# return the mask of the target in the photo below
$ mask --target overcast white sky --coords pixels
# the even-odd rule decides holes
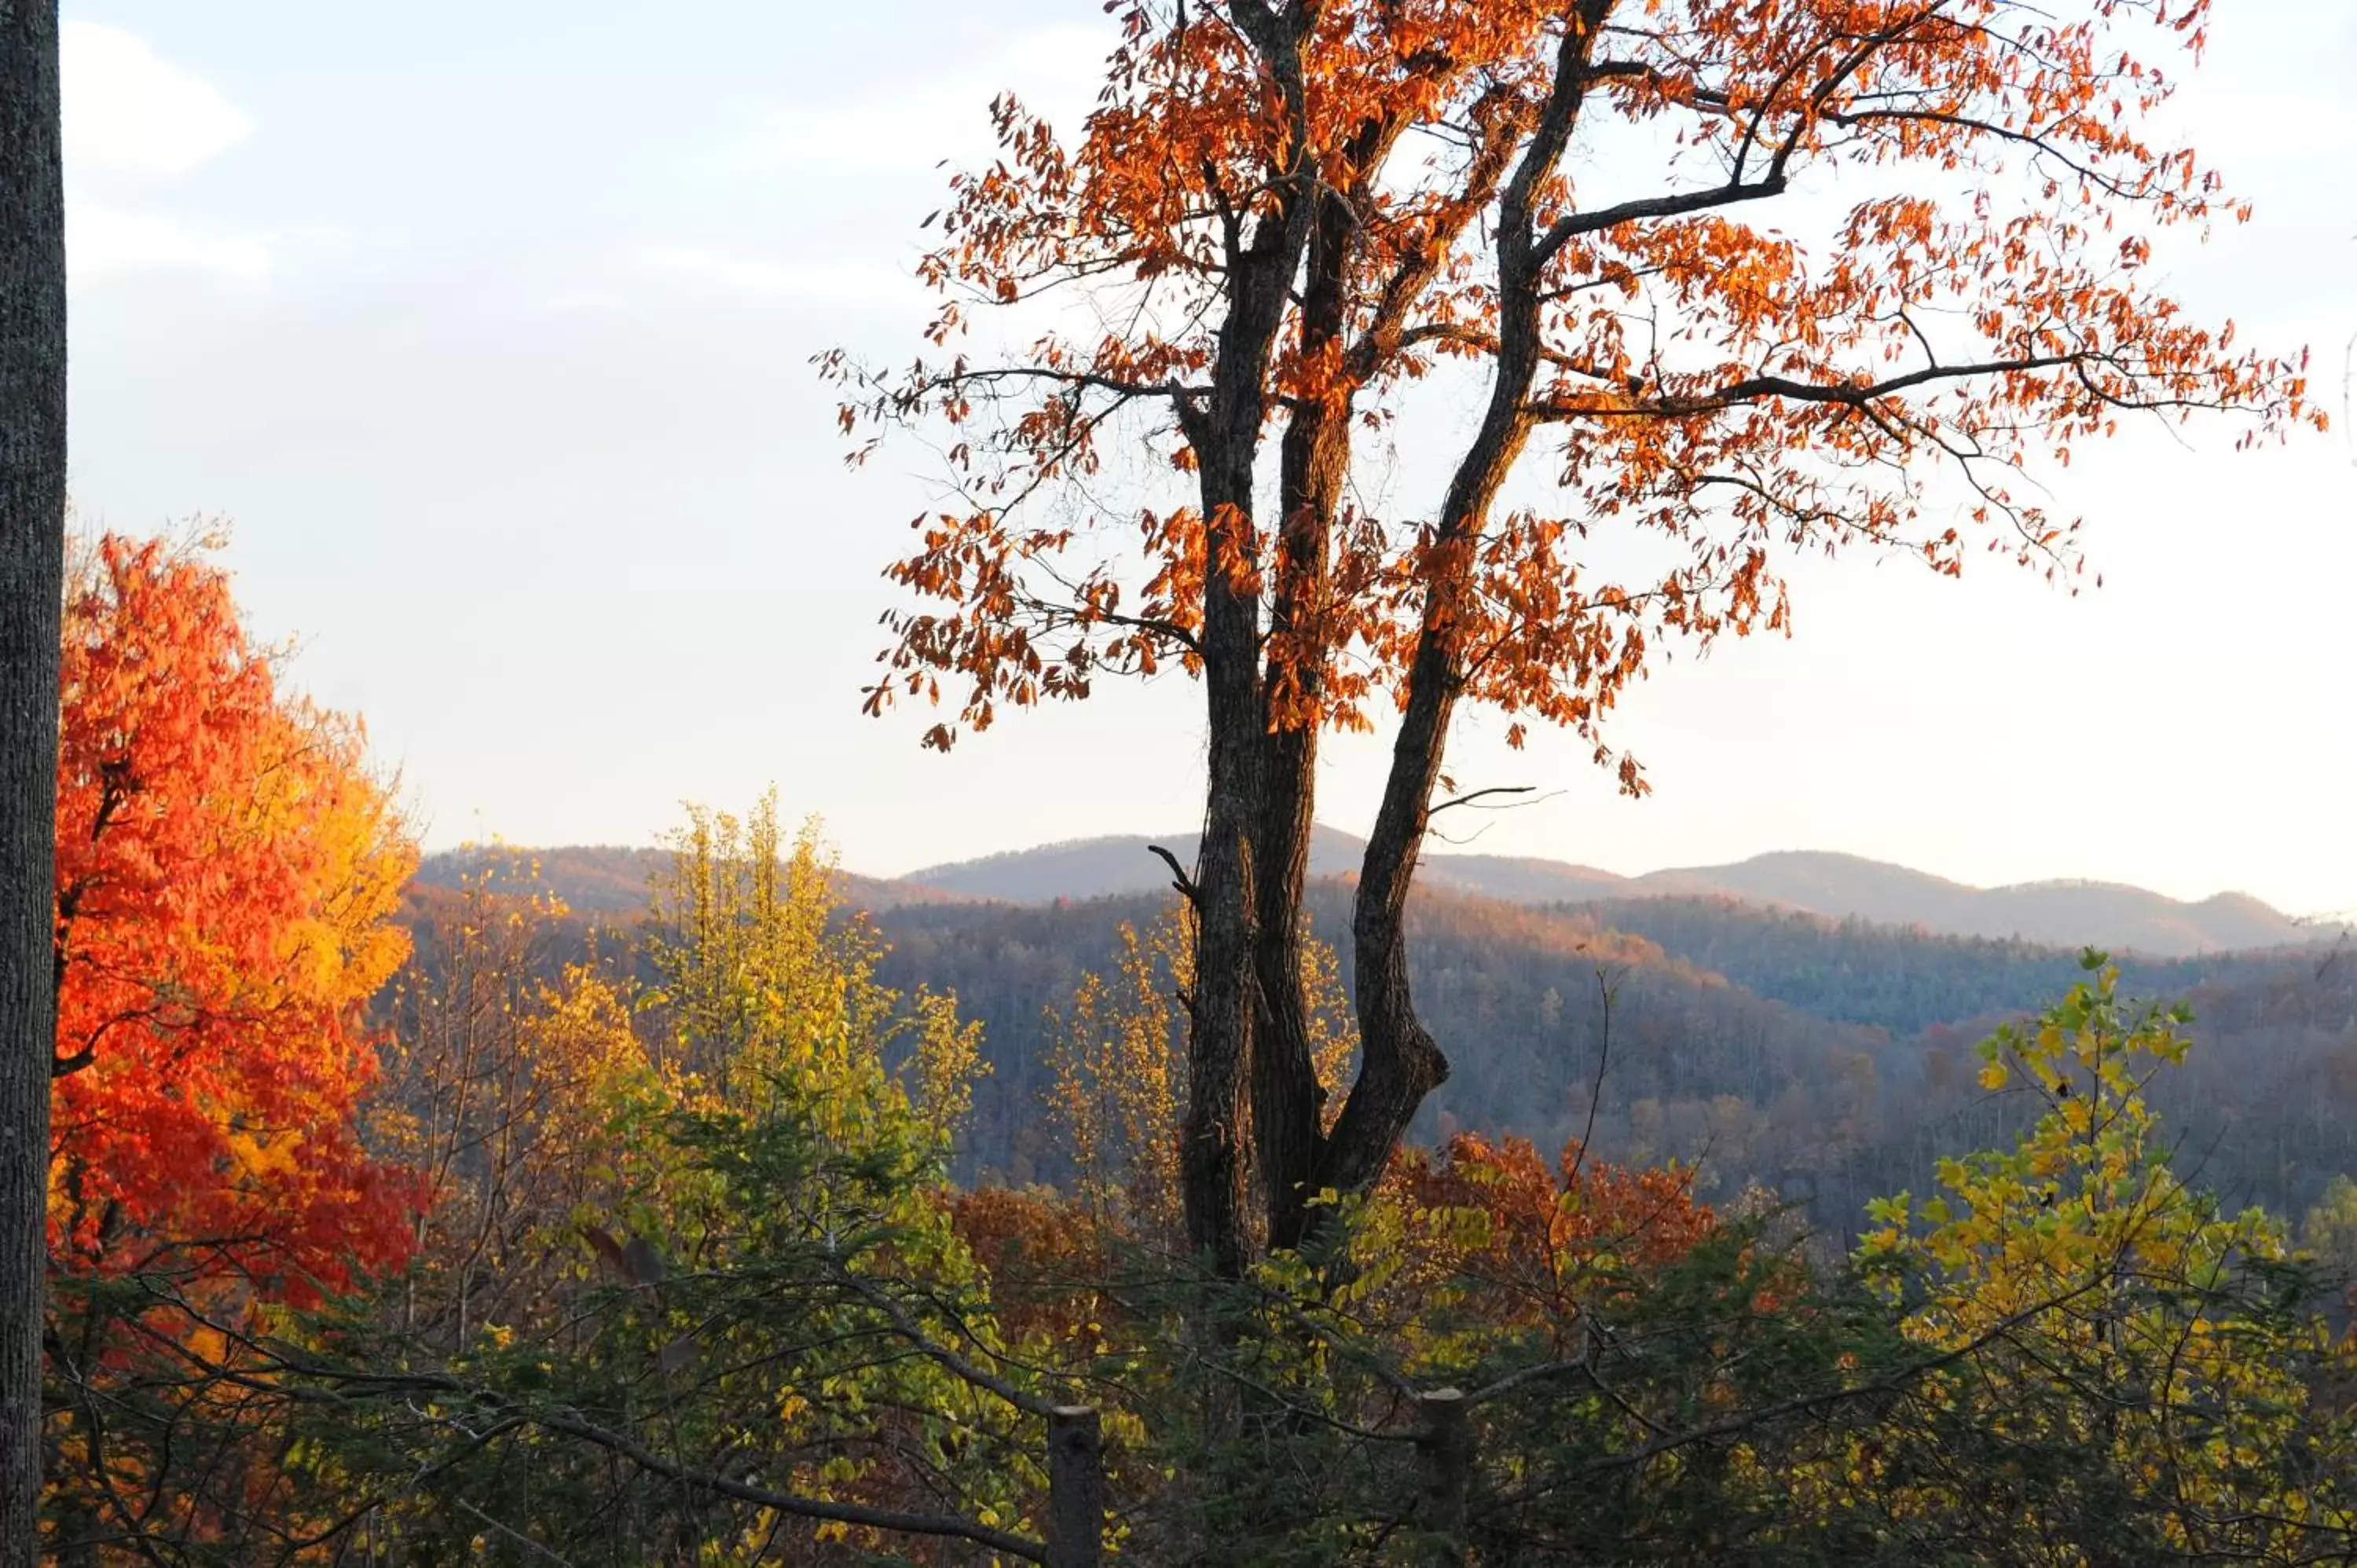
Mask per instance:
[[[851,866],[877,873],[1084,833],[1184,828],[1198,816],[1201,759],[1198,693],[1175,682],[1005,724],[942,759],[916,747],[924,720],[857,714],[889,591],[875,575],[925,491],[919,449],[848,476],[808,356],[831,343],[899,359],[926,305],[906,272],[947,157],[986,148],[985,101],[1003,87],[1047,106],[1085,104],[1107,26],[1095,0],[703,1],[660,7],[597,1],[66,0],[74,489],[86,520],[146,532],[196,513],[230,518],[242,600],[265,633],[300,636],[299,677],[321,700],[362,713],[440,844],[496,833],[516,843],[649,842],[687,798],[738,805],[774,779],[790,813],[821,812]],[[1647,761],[1656,794],[1626,803],[1567,742],[1508,757],[1483,731],[1459,744],[1458,778],[1559,790],[1538,807],[1493,818],[1480,847],[1638,871],[1793,847],[1851,851],[1982,884],[2068,875],[2133,881],[2186,897],[2240,887],[2297,912],[2357,908],[2356,466],[2344,432],[2252,456],[2220,428],[2129,439],[2050,477],[2055,510],[2084,513],[2104,589],[2073,601],[1992,565],[1953,584],[1863,560],[1810,571],[1797,583],[1798,636],[1680,662],[1634,693],[1615,735]],[[2181,104],[2197,139],[2261,209],[2182,268],[2179,291],[2266,344],[2311,344],[2335,397],[2357,302],[2357,6],[2349,0],[2220,0],[2212,58]],[[1336,749],[1320,816],[1362,829],[1379,787],[1379,745]]]

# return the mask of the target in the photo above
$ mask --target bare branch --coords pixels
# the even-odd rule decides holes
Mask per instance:
[[[1453,807],[1471,804],[1489,797],[1503,795],[1525,795],[1533,793],[1537,786],[1501,786],[1482,788],[1431,806],[1426,814],[1427,819]]]
[[[1198,887],[1172,852],[1162,845],[1147,844],[1148,852],[1163,860],[1172,873],[1174,888],[1191,904],[1200,908],[1200,898]]]

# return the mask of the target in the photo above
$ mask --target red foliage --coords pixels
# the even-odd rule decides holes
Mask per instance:
[[[1480,1294],[1498,1323],[1567,1321],[1577,1315],[1579,1296],[1596,1288],[1595,1264],[1609,1257],[1614,1276],[1641,1275],[1675,1262],[1718,1226],[1717,1215],[1692,1197],[1693,1172],[1672,1168],[1632,1169],[1582,1158],[1579,1144],[1569,1143],[1552,1171],[1527,1140],[1508,1137],[1494,1144],[1474,1133],[1459,1133],[1437,1153],[1405,1149],[1395,1159],[1385,1184],[1416,1216],[1432,1222],[1451,1212],[1480,1211],[1489,1219],[1477,1242],[1469,1242],[1458,1229],[1438,1222],[1418,1223],[1421,1265],[1480,1281]]]
[[[224,574],[188,552],[108,536],[71,584],[66,612],[56,890],[59,1034],[52,1186],[53,1245],[62,1267],[110,1272],[159,1264],[249,1282],[268,1296],[302,1303],[405,1256],[417,1187],[407,1173],[371,1159],[354,1132],[354,1109],[377,1064],[360,1009],[405,954],[405,939],[387,919],[415,859],[383,789],[367,774],[359,725],[277,691],[269,657],[244,635]]]
[[[1040,1192],[986,1187],[952,1194],[948,1199],[953,1228],[990,1276],[995,1316],[1010,1336],[1020,1339],[1039,1332],[1060,1341],[1089,1338],[1113,1308],[1101,1291],[1108,1261],[1105,1236],[1079,1205]]]

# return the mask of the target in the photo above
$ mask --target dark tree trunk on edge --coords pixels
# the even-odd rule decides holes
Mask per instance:
[[[39,1554],[41,1397],[51,1059],[55,1053],[53,904],[61,583],[66,469],[66,304],[56,0],[0,0],[0,1568],[32,1568]]]

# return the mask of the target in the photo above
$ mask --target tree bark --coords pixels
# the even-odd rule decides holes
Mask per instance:
[[[53,893],[66,451],[66,291],[56,0],[0,0],[0,1568],[30,1568],[39,1556],[40,1442],[51,1060],[55,1054]]]
[[[1415,1401],[1422,1425],[1415,1441],[1419,1475],[1419,1522],[1432,1536],[1429,1562],[1450,1568],[1468,1560],[1463,1540],[1474,1455],[1466,1399],[1458,1388],[1442,1388],[1420,1394]]]
[[[1347,144],[1343,165],[1360,177],[1348,195],[1321,188],[1299,294],[1299,360],[1315,380],[1291,410],[1280,451],[1278,482],[1281,512],[1264,676],[1265,789],[1261,825],[1261,871],[1255,886],[1255,981],[1259,991],[1250,1092],[1268,1245],[1294,1249],[1306,1239],[1327,1145],[1321,1124],[1329,1087],[1317,1080],[1303,974],[1304,896],[1314,825],[1318,736],[1326,718],[1328,661],[1334,656],[1332,560],[1351,459],[1357,394],[1373,371],[1397,351],[1405,317],[1440,268],[1448,222],[1437,220],[1434,242],[1400,259],[1353,341],[1353,294],[1365,257],[1358,212],[1369,201],[1373,181],[1410,123],[1396,108],[1361,125]],[[1487,191],[1496,181],[1494,164],[1476,158],[1468,183],[1474,192]],[[1477,194],[1462,210],[1469,217],[1488,204]]]
[[[1048,1416],[1048,1444],[1050,1504],[1046,1555],[1047,1568],[1097,1568],[1102,1560],[1105,1491],[1101,1417],[1093,1407],[1059,1405]]]
[[[1320,1185],[1347,1194],[1376,1183],[1423,1101],[1448,1076],[1448,1059],[1415,1012],[1408,978],[1405,915],[1457,703],[1465,681],[1464,617],[1471,602],[1478,546],[1501,488],[1526,446],[1534,424],[1526,405],[1540,362],[1542,255],[1533,220],[1541,193],[1569,144],[1586,91],[1587,50],[1613,0],[1587,0],[1559,45],[1554,85],[1500,195],[1498,226],[1498,341],[1494,377],[1480,426],[1454,472],[1440,514],[1415,651],[1411,660],[1405,708],[1382,802],[1366,847],[1353,911],[1353,956],[1361,1052],[1361,1072],[1325,1150]]]
[[[1254,521],[1254,469],[1269,402],[1268,375],[1316,209],[1314,177],[1304,162],[1307,135],[1296,134],[1294,166],[1277,182],[1275,206],[1254,220],[1248,239],[1238,218],[1229,238],[1229,300],[1219,335],[1211,396],[1180,415],[1198,460],[1204,542],[1203,670],[1209,713],[1206,811],[1196,877],[1198,911],[1195,983],[1189,1041],[1189,1095],[1181,1129],[1180,1176],[1188,1243],[1225,1278],[1240,1275],[1254,1251],[1246,1189],[1247,1086],[1258,1004],[1255,968],[1256,886],[1268,765],[1262,678],[1261,555]],[[1238,23],[1265,63],[1296,127],[1307,125],[1302,64],[1307,23],[1298,6],[1277,12],[1254,0],[1237,7]]]
[[[1189,1242],[1232,1276],[1253,1254],[1243,1130],[1251,1127],[1267,1245],[1296,1248],[1316,1229],[1309,1200],[1322,1188],[1360,1192],[1378,1179],[1422,1101],[1448,1075],[1447,1058],[1416,1016],[1407,982],[1404,914],[1464,671],[1461,628],[1480,535],[1533,426],[1526,404],[1539,362],[1541,254],[1531,217],[1569,141],[1584,95],[1588,48],[1613,0],[1584,0],[1562,38],[1552,91],[1533,117],[1483,103],[1484,142],[1469,166],[1464,202],[1436,217],[1427,245],[1405,255],[1351,342],[1357,235],[1352,203],[1297,168],[1272,181],[1277,209],[1259,220],[1249,246],[1230,236],[1228,313],[1221,327],[1211,399],[1181,414],[1199,458],[1206,542],[1203,656],[1210,714],[1207,807],[1196,885],[1199,919],[1182,1173]],[[1330,1138],[1324,1136],[1302,984],[1303,895],[1314,816],[1317,741],[1333,536],[1349,468],[1354,390],[1397,349],[1408,317],[1465,225],[1479,218],[1499,194],[1500,335],[1496,377],[1481,428],[1453,475],[1386,792],[1363,864],[1351,929],[1361,1051],[1361,1069]],[[1254,470],[1268,406],[1271,351],[1297,298],[1302,384],[1295,389],[1278,467],[1280,521],[1266,560],[1253,519]],[[1307,143],[1302,72],[1306,10],[1248,0],[1234,14]],[[1343,162],[1372,180],[1407,121],[1373,120],[1358,131]]]
[[[1260,826],[1260,873],[1255,888],[1254,972],[1257,1008],[1251,1083],[1254,1127],[1268,1245],[1286,1249],[1299,1245],[1320,1153],[1320,1092],[1310,1047],[1302,964],[1303,901],[1314,822],[1315,775],[1326,648],[1320,627],[1329,591],[1332,535],[1351,454],[1349,387],[1340,384],[1295,410],[1288,422],[1279,457],[1280,523],[1263,691],[1264,796]],[[1304,360],[1339,352],[1343,334],[1353,223],[1344,202],[1322,193],[1309,242],[1300,319]]]

